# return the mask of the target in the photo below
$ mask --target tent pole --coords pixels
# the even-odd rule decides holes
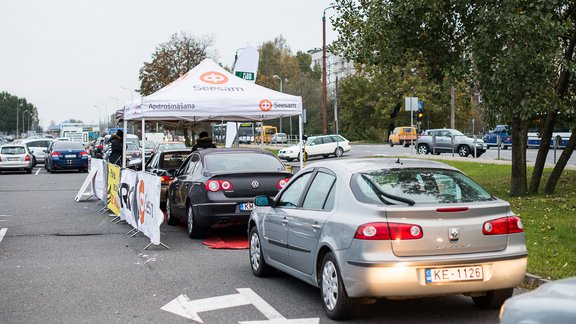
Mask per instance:
[[[303,122],[302,115],[299,115],[299,139],[298,143],[301,144],[302,144],[303,130]],[[298,159],[300,160],[300,170],[302,170],[304,166],[304,157],[302,154],[302,158]]]
[[[123,128],[124,136],[123,142],[122,159],[122,168],[126,168],[126,140],[128,132],[127,127],[127,121],[124,117],[123,124]],[[123,116],[126,117],[126,113]]]
[[[141,165],[142,167],[142,171],[146,170],[145,169],[145,138],[146,140],[145,133],[145,118],[142,118],[142,125],[141,123],[142,131],[141,130],[142,138],[141,155],[141,159],[142,163]]]

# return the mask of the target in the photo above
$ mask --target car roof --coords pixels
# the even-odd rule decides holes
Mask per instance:
[[[254,148],[211,148],[207,149],[201,149],[194,152],[196,152],[203,156],[215,154],[224,154],[245,153],[253,153],[264,154],[268,155],[275,156],[274,154],[268,151],[262,149]]]
[[[393,158],[355,158],[347,159],[326,160],[320,161],[309,165],[305,168],[320,167],[327,167],[339,172],[348,173],[355,173],[363,171],[376,170],[380,169],[415,168],[445,169],[459,171],[459,170],[444,163],[425,159]]]
[[[191,150],[189,149],[175,148],[177,149],[171,148],[173,149],[168,149],[160,151],[159,153],[162,154],[171,153],[180,152],[184,152],[188,154],[191,153]]]

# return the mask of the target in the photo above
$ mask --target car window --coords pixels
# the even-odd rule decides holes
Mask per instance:
[[[291,182],[289,187],[287,187],[280,198],[278,202],[278,206],[294,208],[297,207],[301,196],[313,172],[309,172],[300,176],[296,179]]]
[[[11,155],[24,154],[26,153],[26,148],[23,146],[3,146],[1,149],[1,154]]]
[[[187,156],[188,155],[185,155],[180,152],[175,152],[171,153],[167,153],[161,154],[161,159],[159,164],[159,168],[167,170],[172,169],[178,169],[184,160]]]
[[[197,163],[200,159],[200,156],[197,154],[192,154],[190,161],[185,171],[185,173],[191,175],[195,168]]]
[[[336,141],[330,136],[326,136],[324,137],[323,138],[323,142],[326,143],[332,143]]]
[[[284,165],[274,155],[248,152],[249,153],[219,154],[207,154],[205,157],[206,167],[210,172],[231,171],[244,171],[248,172],[269,171],[281,171],[285,170]]]
[[[322,172],[318,172],[314,178],[304,200],[302,206],[303,208],[318,209],[327,209],[327,207],[332,207],[333,201],[327,204],[328,198],[333,189],[333,186],[335,182],[335,176]]]
[[[351,184],[355,196],[359,201],[373,203],[398,204],[398,201],[380,194],[382,192],[393,196],[405,198],[412,200],[416,203],[450,203],[486,201],[495,199],[492,195],[462,173],[452,170],[411,168],[409,169],[385,169],[354,175]]]
[[[137,146],[133,143],[127,143],[126,150],[129,151],[135,151],[139,150],[139,147]]]

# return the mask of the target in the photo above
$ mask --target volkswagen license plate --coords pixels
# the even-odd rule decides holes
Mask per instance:
[[[250,202],[246,202],[248,203],[241,203],[239,207],[240,211],[251,211],[255,209],[255,207],[254,203]]]
[[[65,158],[76,158],[76,155],[74,154],[69,154],[65,155]]]
[[[466,267],[442,268],[429,268],[425,269],[426,279],[426,283],[448,282],[457,281],[464,281],[483,280],[483,270],[482,266],[470,266]]]

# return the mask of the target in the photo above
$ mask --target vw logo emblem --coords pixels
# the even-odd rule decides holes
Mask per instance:
[[[251,187],[255,189],[259,188],[260,184],[257,180],[253,180],[252,182],[251,180]]]
[[[448,232],[450,241],[457,241],[459,238],[459,229],[457,228],[449,228]]]

